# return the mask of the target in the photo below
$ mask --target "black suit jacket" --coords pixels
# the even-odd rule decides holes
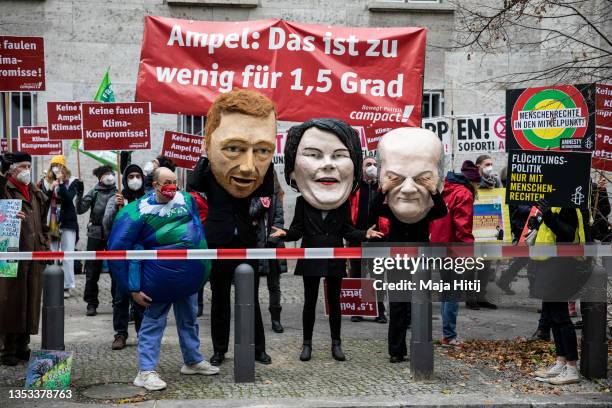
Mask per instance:
[[[202,192],[206,194],[208,205],[208,214],[204,224],[204,228],[208,245],[212,248],[228,247],[236,235],[241,246],[248,248],[257,248],[257,235],[249,214],[250,202],[253,197],[273,196],[274,192],[273,167],[269,166],[262,185],[250,196],[243,198],[237,198],[230,195],[216,180],[211,170],[209,161],[207,157],[201,157],[188,180],[188,188],[194,191]]]

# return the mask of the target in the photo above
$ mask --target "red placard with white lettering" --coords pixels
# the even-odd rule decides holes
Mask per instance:
[[[191,170],[195,167],[202,154],[202,147],[203,137],[198,135],[182,133],[166,130],[164,136],[164,141],[162,151],[162,155],[171,159],[175,163],[177,167],[183,168]]]
[[[595,116],[596,125],[595,132],[595,150],[593,151],[592,166],[593,168],[606,171],[612,171],[612,85],[608,84],[595,84],[596,90],[595,105],[596,105]]]
[[[47,128],[43,126],[23,126],[19,128],[19,150],[34,156],[60,155],[63,153],[62,140],[50,140],[48,137]]]
[[[81,139],[82,135],[81,122],[81,102],[47,102],[48,122],[47,126],[49,138],[52,140],[70,140]]]
[[[43,37],[0,36],[0,91],[14,91],[18,92],[23,91],[45,91],[44,41]]]
[[[341,314],[344,316],[353,316],[374,317],[378,317],[378,303],[370,300],[376,299],[376,292],[373,285],[374,279],[350,278],[344,278],[342,282],[340,298]],[[327,295],[327,282],[325,279],[324,283],[325,315],[329,315],[329,307]]]
[[[217,97],[236,88],[251,89],[266,95],[277,105],[278,120],[302,121],[315,117],[328,117],[330,113],[352,125],[364,127],[370,150],[375,148],[381,135],[391,128],[420,125],[426,39],[426,28],[416,27],[357,28],[297,23],[277,19],[229,22],[183,20],[156,16],[146,16],[135,100],[151,102],[153,111],[161,113],[204,115]]]
[[[129,103],[111,103],[87,102],[82,104],[82,125],[83,147],[85,151],[110,150],[139,150],[151,148],[150,135],[150,103],[141,102]]]

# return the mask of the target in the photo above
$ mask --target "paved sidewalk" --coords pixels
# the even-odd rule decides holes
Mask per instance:
[[[110,347],[113,338],[109,275],[102,275],[99,314],[95,317],[85,317],[85,305],[81,299],[84,276],[78,275],[75,296],[66,301],[66,348],[74,351],[73,388],[74,396],[71,401],[20,401],[8,399],[8,390],[23,387],[26,366],[0,367],[0,407],[18,406],[73,407],[83,403],[88,407],[113,402],[126,403],[144,401],[136,406],[151,407],[213,407],[264,406],[282,407],[407,406],[451,406],[457,404],[465,406],[501,405],[536,406],[549,404],[612,406],[611,381],[595,382],[587,381],[561,388],[537,383],[512,368],[500,370],[498,365],[464,360],[436,345],[435,378],[427,382],[415,382],[410,379],[409,363],[393,364],[388,363],[386,340],[387,325],[370,322],[352,323],[346,317],[343,321],[343,347],[347,356],[347,362],[337,362],[331,358],[329,332],[321,300],[315,330],[313,358],[310,362],[300,362],[302,289],[301,278],[284,274],[281,280],[283,292],[283,324],[286,332],[278,335],[270,330],[266,285],[262,279],[261,296],[268,353],[272,356],[273,364],[268,366],[256,364],[256,381],[252,384],[234,384],[232,346],[219,376],[210,377],[181,375],[179,371],[182,361],[172,314],[164,338],[159,372],[168,385],[167,390],[139,395],[132,399],[106,401],[87,398],[89,386],[110,383],[130,384],[137,372],[135,338],[132,324],[128,347],[121,351],[112,351]],[[537,301],[502,298],[499,311],[472,311],[461,308],[458,327],[462,339],[508,339],[532,334],[537,320]],[[210,303],[199,323],[203,350],[207,356],[213,351],[210,339]],[[434,305],[434,339],[440,336],[439,307]],[[40,347],[40,335],[33,338],[33,348]],[[206,298],[211,299],[207,286]],[[491,283],[491,293],[497,288]]]

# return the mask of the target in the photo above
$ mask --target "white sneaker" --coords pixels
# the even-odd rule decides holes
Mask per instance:
[[[184,364],[181,368],[180,372],[183,374],[188,375],[200,374],[203,375],[214,375],[219,373],[219,368],[210,364],[210,363],[203,359],[201,362],[191,365]]]
[[[539,378],[544,379],[555,377],[559,375],[563,370],[567,363],[557,360],[555,363],[547,368],[542,368],[538,370],[533,373],[534,376]]]
[[[160,377],[156,371],[139,371],[137,376],[133,382],[135,386],[139,387],[143,387],[150,391],[155,391],[165,389],[167,385]]]
[[[577,367],[575,366],[566,365],[562,371],[559,375],[548,379],[548,383],[555,385],[562,385],[576,383],[580,382],[580,377],[577,370]]]

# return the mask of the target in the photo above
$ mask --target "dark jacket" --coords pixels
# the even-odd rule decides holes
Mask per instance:
[[[441,194],[447,207],[448,211],[446,215],[431,222],[430,227],[431,242],[440,243],[456,242],[465,243],[474,243],[473,229],[474,195],[470,187],[470,182],[463,174],[457,173],[449,172],[445,181],[444,188]]]
[[[591,238],[604,242],[608,242],[612,241],[612,233],[608,219],[611,211],[610,200],[606,189],[599,189],[596,183],[592,183],[592,195],[591,204],[594,210],[593,215],[593,223],[591,227]]]
[[[284,247],[284,243],[276,238],[270,238],[270,234],[273,232],[272,227],[284,228],[284,214],[283,207],[276,192],[271,198],[269,207],[266,208],[259,197],[251,199],[250,214],[256,227],[257,233],[257,248],[271,248]],[[279,273],[283,273],[287,272],[287,261],[284,259],[280,260],[260,260],[259,265],[259,274],[269,274],[271,268],[277,268]]]
[[[302,239],[301,248],[326,248],[331,247],[340,248],[344,246],[343,239],[352,242],[365,241],[366,231],[355,229],[351,222],[349,205],[348,200],[338,208],[329,211],[323,219],[323,211],[313,207],[300,195],[296,201],[294,217],[290,228],[286,229],[287,235],[283,237],[284,241],[295,241]],[[346,259],[298,259],[295,275],[342,277],[346,276]]]
[[[87,235],[92,238],[105,240],[108,236],[104,232],[102,224],[105,211],[108,200],[116,194],[117,190],[116,185],[106,186],[99,182],[95,187],[90,190],[84,197],[77,197],[77,210],[78,214],[83,214],[91,209]]]
[[[144,175],[142,170],[138,165],[132,164],[128,164],[123,172],[122,181],[123,189],[121,194],[128,203],[136,200],[145,195],[144,180]],[[108,199],[102,222],[106,237],[110,236],[111,229],[115,218],[119,210],[116,204],[116,196],[114,195]],[[139,173],[143,179],[143,184],[139,190],[135,191],[128,188],[127,181],[127,175],[135,172]]]
[[[257,234],[249,213],[251,198],[256,197],[272,196],[274,192],[273,168],[270,166],[264,178],[263,184],[250,196],[243,198],[236,198],[229,194],[216,180],[211,170],[208,158],[201,157],[188,180],[188,189],[194,191],[205,193],[208,201],[208,213],[204,227],[209,248],[222,248],[233,240],[236,234],[243,247],[255,248],[257,244]]]
[[[75,198],[77,195],[79,180],[75,178],[69,178],[67,187],[65,182],[60,184],[59,183],[57,195],[59,199],[60,210],[59,219],[59,225],[61,229],[69,229],[78,231],[78,226],[77,213],[75,203]],[[45,184],[43,179],[39,184],[41,190],[49,197],[50,197],[52,193]]]
[[[531,205],[514,205],[510,204],[509,207],[510,218],[512,238],[513,242],[518,242],[522,233],[530,213],[531,209]]]

